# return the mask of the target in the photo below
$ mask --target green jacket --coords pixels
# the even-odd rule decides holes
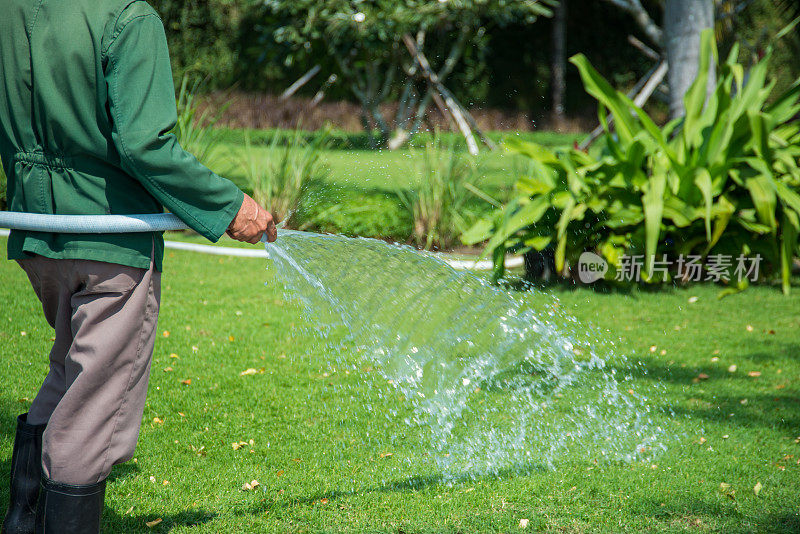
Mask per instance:
[[[145,1],[135,0],[0,0],[0,154],[8,179],[8,210],[35,213],[81,215],[158,213],[165,207],[210,241],[219,240],[242,204],[243,193],[231,182],[214,174],[181,148],[171,131],[177,120],[174,88],[165,33],[159,16]],[[154,246],[156,268],[160,270],[163,256],[162,233],[85,235],[12,231],[8,241],[8,259],[21,259],[31,252],[52,258],[89,259],[147,268]]]

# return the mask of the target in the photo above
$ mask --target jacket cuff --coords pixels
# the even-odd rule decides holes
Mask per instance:
[[[234,199],[222,210],[218,214],[213,223],[209,226],[208,233],[202,234],[209,240],[216,243],[226,231],[241,207],[244,199],[244,194],[241,190],[237,188],[237,193]]]

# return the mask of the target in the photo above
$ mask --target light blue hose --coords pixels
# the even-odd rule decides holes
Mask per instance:
[[[147,232],[188,229],[187,225],[176,216],[170,213],[126,215],[55,215],[0,211],[0,228],[6,228],[19,230],[45,232],[90,234],[113,233]]]

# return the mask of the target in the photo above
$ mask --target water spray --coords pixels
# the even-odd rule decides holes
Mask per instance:
[[[631,364],[613,348],[603,353],[601,336],[587,338],[588,329],[560,310],[545,293],[531,291],[519,296],[469,272],[457,271],[439,256],[379,240],[287,230],[280,227],[280,239],[258,253],[271,259],[287,300],[297,303],[310,334],[317,337],[326,364],[359,373],[365,364],[375,371],[359,378],[373,383],[371,400],[351,390],[353,413],[344,412],[336,416],[367,423],[371,416],[358,410],[380,413],[391,436],[376,428],[366,434],[382,434],[393,443],[410,440],[418,444],[418,455],[408,453],[408,468],[417,469],[426,464],[445,477],[495,475],[533,465],[555,466],[560,458],[576,454],[591,460],[640,460],[663,448],[663,429],[656,424],[645,397],[634,392],[628,383]],[[0,227],[39,232],[96,233],[151,232],[188,228],[175,214],[77,216],[0,212]]]

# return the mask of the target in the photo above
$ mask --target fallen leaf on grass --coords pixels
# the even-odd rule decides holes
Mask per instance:
[[[260,486],[260,483],[256,480],[255,479],[251,481],[251,482],[243,484],[242,489],[244,491],[249,491],[254,489],[259,486]]]
[[[710,378],[710,377],[708,374],[704,373],[700,373],[697,378],[698,378],[701,380],[706,380]]]
[[[157,519],[145,523],[146,527],[148,528],[152,528],[160,524],[163,520],[162,518],[157,518]]]
[[[173,370],[173,368],[172,367],[168,367],[163,369],[164,372],[172,372]]]
[[[232,445],[233,450],[238,450],[248,445],[248,443],[243,441],[239,441],[241,442],[233,442]]]
[[[259,374],[264,374],[265,372],[265,368],[256,369],[254,368],[249,368],[239,374],[242,376],[252,375]]]
[[[165,330],[162,335],[164,336],[162,337],[168,337],[170,336],[170,332]]]
[[[756,378],[761,376],[761,372],[757,371],[750,371],[749,373],[748,371],[748,376],[751,377]]]
[[[322,498],[320,501],[320,503],[324,505],[328,503],[330,501],[326,498]]]
[[[761,483],[759,482],[757,482],[753,489],[755,495],[758,496],[761,491],[763,487]]]
[[[391,458],[393,455],[393,453],[389,452],[384,452],[380,453],[380,455],[381,458]]]
[[[735,499],[735,490],[731,488],[731,485],[724,482],[720,484],[719,488],[720,492],[721,492],[731,499]]]
[[[189,385],[191,385],[192,381],[191,379],[186,379],[182,381],[181,382],[181,383],[188,386]]]
[[[179,359],[179,356],[177,354],[173,353],[172,352],[169,356],[170,358],[175,359]]]
[[[156,424],[163,424],[163,420],[157,417],[156,416],[153,420],[153,423]]]

